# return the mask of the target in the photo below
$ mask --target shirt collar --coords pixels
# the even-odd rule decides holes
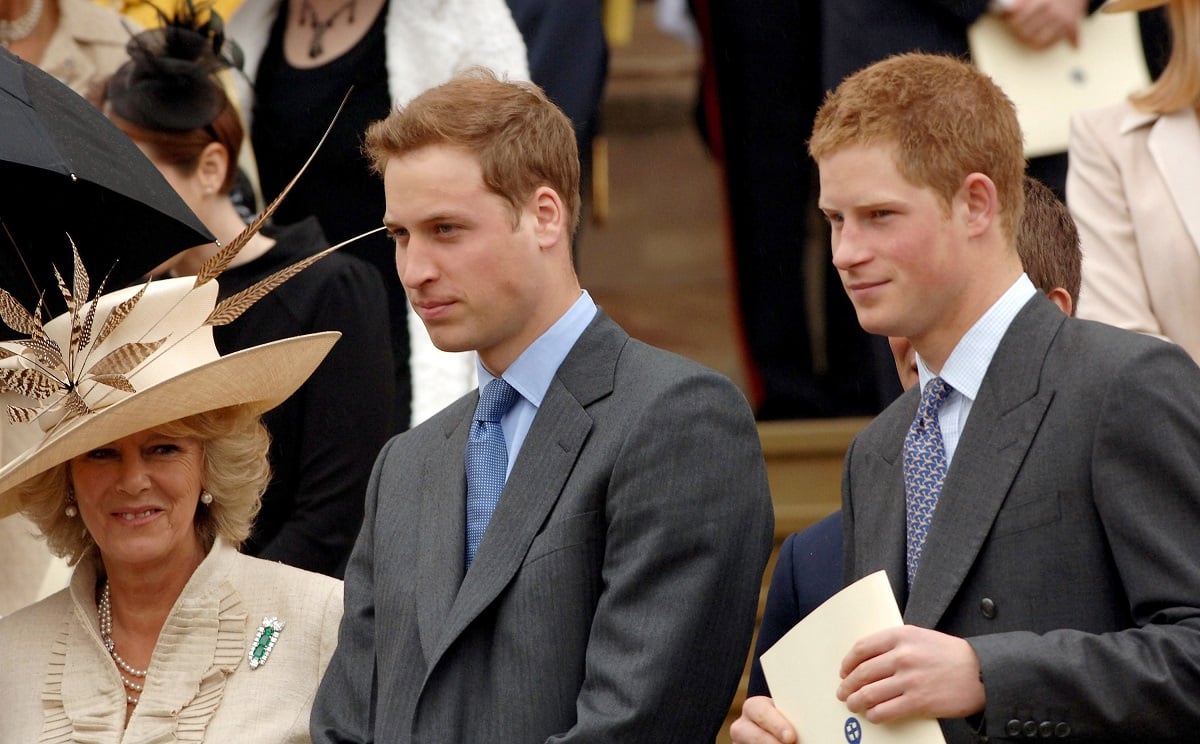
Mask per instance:
[[[1012,321],[1037,290],[1024,272],[1009,289],[980,317],[955,346],[943,367],[940,376],[956,391],[971,400],[975,399],[991,361],[1001,341]],[[922,391],[929,380],[936,376],[916,354],[917,365]]]
[[[502,375],[525,399],[535,406],[539,407],[560,365],[594,317],[598,308],[586,290],[582,290],[580,296],[561,318],[524,350]],[[495,378],[477,358],[479,385],[481,390]]]

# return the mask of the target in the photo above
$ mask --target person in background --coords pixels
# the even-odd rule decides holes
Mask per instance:
[[[1070,209],[1080,229],[1084,258],[1079,315],[1179,343],[1195,359],[1200,359],[1200,205],[1196,200],[1200,162],[1200,7],[1200,0],[1120,0],[1105,5],[1105,12],[1127,11],[1166,5],[1173,39],[1172,54],[1164,72],[1149,88],[1112,107],[1082,113],[1073,118],[1069,146],[1070,166],[1067,184]]]
[[[550,100],[562,109],[574,125],[581,163],[581,192],[586,202],[590,182],[593,140],[599,131],[601,108],[608,68],[609,53],[603,21],[604,0],[584,0],[572,2],[557,0],[506,0],[526,45],[531,80],[545,91]]]
[[[119,66],[127,60],[126,45],[131,34],[140,29],[137,24],[123,17],[113,9],[87,0],[0,0],[0,45],[52,75],[95,104],[103,92],[103,84]]]
[[[800,419],[876,414],[898,393],[887,366],[865,362],[872,342],[855,321],[851,304],[837,289],[836,273],[824,262],[815,278],[805,255],[817,216],[810,197],[815,179],[813,165],[801,146],[821,99],[818,3],[775,0],[747,3],[736,0],[690,0],[702,42],[699,122],[710,151],[721,166],[729,248],[736,290],[740,336],[758,420]],[[819,313],[809,313],[808,286],[824,287]]]
[[[368,488],[367,515],[346,574],[346,612],[335,655],[314,704],[311,729],[315,742],[701,742],[715,738],[737,687],[752,635],[761,574],[770,550],[773,518],[761,446],[749,405],[731,381],[698,364],[633,340],[598,308],[576,278],[570,245],[580,206],[577,146],[570,122],[533,84],[502,81],[478,69],[422,94],[368,131],[366,145],[384,179],[387,225],[395,243],[397,268],[411,302],[440,349],[476,352],[481,388],[386,445]]]
[[[961,60],[907,53],[873,65],[843,81],[819,111],[809,147],[820,171],[820,207],[831,223],[833,258],[865,329],[909,338],[917,352],[921,380],[857,435],[847,453],[843,482],[844,583],[885,569],[906,624],[860,638],[843,658],[836,695],[851,714],[878,724],[915,717],[939,719],[948,744],[991,738],[1053,737],[1106,742],[1190,740],[1200,714],[1200,560],[1190,542],[1200,518],[1200,475],[1193,463],[1200,442],[1200,370],[1177,345],[1065,315],[1024,276],[1015,243],[1024,204],[1022,138],[1013,105],[989,78]],[[733,731],[737,742],[796,741],[796,732],[766,696],[749,699]]]
[[[239,554],[236,548],[248,535],[269,475],[268,438],[259,416],[295,391],[338,339],[332,332],[279,340],[223,356],[216,351],[211,330],[213,314],[237,313],[225,303],[218,305],[215,282],[198,285],[192,277],[158,281],[92,298],[88,277],[77,260],[72,283],[58,285],[71,311],[45,323],[9,304],[3,317],[31,338],[4,344],[5,393],[25,399],[21,408],[11,408],[2,436],[23,439],[20,428],[42,433],[35,444],[0,469],[0,516],[21,509],[38,527],[52,550],[77,565],[68,588],[0,620],[0,692],[5,704],[0,742],[122,741],[309,742],[306,721],[316,684],[332,653],[341,611],[342,583],[335,579]],[[40,380],[36,387],[12,386],[14,380]]]
[[[228,353],[278,339],[325,330],[340,331],[342,340],[292,398],[263,416],[271,437],[270,461],[273,474],[252,532],[242,548],[245,553],[341,578],[361,521],[365,489],[375,455],[393,432],[394,384],[385,291],[377,272],[360,259],[339,252],[322,259],[259,301],[238,322],[214,330],[218,350]],[[237,56],[220,33],[220,18],[183,3],[163,26],[139,35],[132,43],[133,59],[120,69],[109,84],[105,112],[143,151],[223,245],[227,245],[246,227],[231,198],[243,131],[240,119],[215,76]],[[283,268],[319,254],[329,246],[315,217],[281,227],[270,227],[252,237],[220,277],[219,298],[232,297]],[[185,252],[170,268],[174,275],[198,275],[220,248],[208,243]]]
[[[328,239],[339,242],[376,228],[384,208],[382,191],[361,149],[364,129],[425,89],[441,83],[468,66],[481,65],[517,79],[529,79],[525,46],[504,0],[257,0],[240,4],[228,21],[227,34],[243,48],[245,80],[237,79],[240,110],[246,114],[263,197],[270,201],[308,158],[345,97],[346,102],[323,148],[275,216],[278,223],[287,224],[315,215]],[[434,348],[416,315],[408,311],[387,241],[378,235],[348,246],[348,252],[375,266],[387,290],[396,386],[394,422],[401,429],[421,421],[476,386],[470,355],[451,355]]]

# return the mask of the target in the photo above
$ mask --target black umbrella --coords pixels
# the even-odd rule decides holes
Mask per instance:
[[[187,248],[214,240],[211,234],[139,149],[97,109],[53,77],[0,48],[0,284],[30,309],[43,291],[52,315],[66,311],[54,281],[51,263],[68,279],[72,265],[69,233],[95,283],[111,270],[105,292],[133,283],[165,259]]]

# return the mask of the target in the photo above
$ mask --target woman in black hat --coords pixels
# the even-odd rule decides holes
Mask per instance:
[[[251,528],[270,470],[266,460],[268,437],[259,416],[289,397],[320,363],[337,339],[337,333],[319,333],[278,340],[221,356],[213,342],[212,326],[234,317],[255,296],[218,304],[215,280],[168,279],[91,298],[88,275],[77,258],[71,282],[58,281],[69,312],[45,323],[0,292],[0,318],[27,339],[0,343],[0,389],[8,406],[2,446],[22,453],[0,470],[0,517],[20,510],[36,524],[51,550],[76,565],[69,587],[0,621],[0,700],[4,700],[0,738],[4,742],[308,742],[307,719],[317,684],[335,646],[342,599],[341,581],[237,553]]]
[[[275,474],[263,498],[263,507],[243,552],[340,577],[360,524],[367,480],[376,454],[393,431],[394,381],[385,290],[377,273],[363,261],[338,252],[322,260],[263,299],[238,323],[216,329],[217,348],[227,353],[275,339],[322,330],[337,330],[345,337],[293,398],[264,417],[272,438],[270,461]],[[109,82],[105,112],[143,150],[222,244],[228,244],[245,226],[231,196],[244,129],[216,74],[238,63],[236,48],[225,40],[219,16],[185,4],[163,27],[137,35],[130,43],[131,60]],[[221,298],[240,292],[281,268],[315,255],[329,246],[316,220],[311,218],[277,229],[270,226],[250,240],[219,279]],[[183,253],[170,269],[174,275],[195,275],[219,248],[209,243]],[[333,194],[338,184],[327,184]]]

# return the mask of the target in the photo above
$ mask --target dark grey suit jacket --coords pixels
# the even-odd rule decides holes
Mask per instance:
[[[1040,293],[1022,309],[1005,335],[987,372],[948,471],[911,594],[905,590],[905,526],[901,447],[920,395],[914,387],[858,435],[847,456],[843,487],[847,581],[886,568],[907,622],[967,638],[980,658],[987,702],[982,720],[942,722],[950,743],[977,741],[976,726],[992,740],[1046,736],[1105,742],[1195,741],[1200,720],[1200,551],[1195,540],[1200,521],[1200,370],[1178,346],[1099,324],[1066,318]]]
[[[760,579],[771,546],[773,517],[756,425],[743,396],[727,379],[690,361],[637,342],[600,312],[563,362],[532,424],[471,568],[463,575],[465,508],[464,450],[477,393],[466,396],[429,421],[391,440],[378,459],[367,497],[365,521],[346,574],[346,611],[337,649],[313,706],[312,731],[315,742],[500,742],[712,742],[726,713],[741,674],[752,634]]]

